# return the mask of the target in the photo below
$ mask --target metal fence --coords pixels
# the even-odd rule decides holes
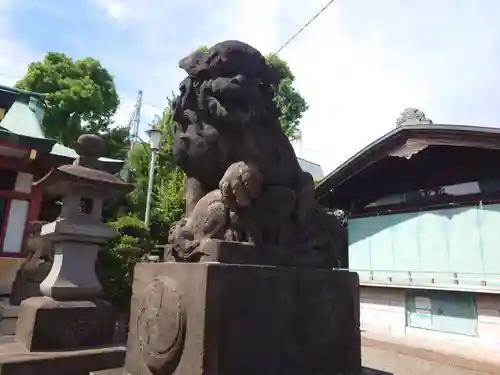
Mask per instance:
[[[345,270],[358,273],[361,285],[384,286],[408,288],[435,289],[458,290],[491,293],[500,293],[500,274],[486,273],[449,272],[435,271],[388,270],[362,269],[343,269]]]

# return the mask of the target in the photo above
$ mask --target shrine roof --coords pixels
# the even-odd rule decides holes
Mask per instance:
[[[43,115],[43,109],[37,104],[41,94],[0,85],[0,139],[20,146],[36,149],[43,154],[45,154],[57,164],[63,164],[68,163],[77,158],[77,154],[73,149],[60,144],[55,140],[46,138],[42,127]],[[107,169],[113,172],[119,172],[124,161],[103,157],[98,159],[105,164]]]
[[[500,162],[500,128],[463,125],[429,124],[410,124],[397,127],[373,142],[358,152],[316,184],[315,193],[318,200],[329,206],[346,209],[356,200],[372,199],[375,195],[406,188],[411,184],[417,185],[423,181],[441,179],[459,179],[473,178],[473,174],[481,173],[486,174]],[[460,168],[464,163],[471,164],[469,168]]]

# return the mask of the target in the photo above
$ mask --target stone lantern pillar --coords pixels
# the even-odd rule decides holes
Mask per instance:
[[[63,205],[59,218],[52,222],[42,226],[41,236],[51,241],[54,248],[54,260],[50,272],[40,286],[42,297],[29,298],[21,303],[16,333],[16,339],[25,345],[28,350],[43,350],[68,349],[111,344],[115,322],[114,308],[108,302],[97,300],[102,289],[95,272],[95,262],[100,246],[118,234],[101,220],[103,203],[106,199],[123,195],[132,189],[132,185],[126,183],[117,177],[100,169],[99,158],[104,150],[103,139],[94,135],[82,135],[74,146],[80,157],[71,165],[65,165],[53,170],[36,183],[49,195],[61,197]]]

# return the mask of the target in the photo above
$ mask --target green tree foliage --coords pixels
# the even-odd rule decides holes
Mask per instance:
[[[110,129],[111,118],[115,113],[119,103],[119,99],[112,76],[97,60],[89,57],[81,60],[74,60],[62,53],[49,52],[42,61],[32,62],[28,67],[28,71],[25,77],[16,83],[17,88],[36,92],[44,94],[42,102],[45,112],[43,124],[46,136],[55,139],[69,147],[83,132],[100,133],[106,141],[108,155],[116,157],[124,156],[123,149],[124,140],[129,134],[123,129]]]
[[[279,84],[274,87],[274,100],[280,113],[280,120],[283,130],[290,140],[296,140],[299,135],[299,129],[300,121],[304,112],[308,109],[308,105],[305,100],[297,90],[293,86],[295,78],[287,62],[279,58],[277,55],[271,54],[266,56],[266,60],[278,69],[283,77],[279,83]]]
[[[115,127],[110,127],[106,129],[99,132],[105,143],[106,147],[106,156],[120,160],[125,160],[127,156],[128,151],[129,139],[129,129],[124,126],[119,126]],[[84,128],[82,132],[87,132]]]
[[[165,140],[160,144],[156,165],[151,212],[150,229],[144,227],[144,220],[151,151],[148,143],[144,142],[137,143],[129,155],[128,164],[134,189],[126,198],[120,202],[120,207],[115,210],[117,218],[111,224],[119,230],[121,236],[108,242],[105,250],[100,253],[98,264],[99,273],[105,297],[121,308],[127,308],[130,301],[133,278],[133,270],[136,263],[157,244],[166,244],[168,236],[168,230],[175,221],[180,220],[184,212],[184,173],[174,165],[172,151],[173,136],[175,124],[172,117],[172,103],[170,100],[160,120],[156,125],[165,133]]]
[[[96,270],[101,283],[103,287],[103,296],[108,300],[121,309],[128,309],[130,304],[130,299],[132,291],[133,275],[135,264],[147,253],[153,248],[153,243],[150,237],[149,232],[144,226],[144,223],[134,215],[126,215],[109,224],[118,230],[119,236],[114,239],[107,242],[104,250],[99,252]]]
[[[172,151],[173,137],[175,126],[172,109],[172,100],[169,99],[160,121],[155,125],[164,132],[165,138],[160,147],[157,158],[151,213],[151,229],[153,238],[160,243],[165,243],[169,227],[183,216],[185,206],[184,193],[185,174],[174,164]],[[151,152],[149,145],[145,143],[137,144],[131,153],[128,161],[135,187],[130,196],[130,200],[133,207],[133,211],[144,217]]]
[[[97,264],[98,274],[102,284],[105,298],[115,304],[118,308],[128,310],[131,296],[134,266],[157,244],[163,244],[167,242],[169,228],[175,221],[180,220],[184,212],[184,173],[174,165],[172,151],[173,136],[175,124],[172,117],[172,103],[170,99],[157,126],[165,133],[165,139],[161,144],[157,159],[152,203],[150,229],[144,227],[144,218],[151,152],[149,144],[145,142],[137,143],[129,156],[128,164],[134,189],[126,198],[115,211],[116,219],[110,224],[119,230],[120,235],[107,243],[106,248],[100,252]]]

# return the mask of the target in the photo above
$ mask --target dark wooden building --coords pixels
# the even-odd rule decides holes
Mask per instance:
[[[364,329],[379,330],[403,335],[432,333],[438,336],[460,338],[475,342],[500,344],[500,129],[471,126],[428,124],[400,125],[356,154],[321,181],[316,188],[317,199],[324,207],[344,209],[348,214],[349,255],[346,267],[359,272],[362,287],[362,324]]]

